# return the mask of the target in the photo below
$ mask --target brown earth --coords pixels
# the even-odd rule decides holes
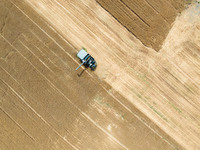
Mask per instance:
[[[163,42],[172,26],[173,21],[174,22],[177,15],[179,13],[185,8],[186,0],[165,0],[167,1],[159,0],[106,0],[95,0],[104,8],[124,26],[129,31],[136,37],[145,45],[154,49],[157,51],[159,51],[161,47]]]
[[[196,3],[184,12],[176,20],[159,53],[157,53],[152,49],[148,49],[99,5],[95,1],[87,0],[70,0],[66,1],[46,0],[0,0],[0,27],[1,31],[0,40],[0,113],[1,117],[0,124],[0,149],[160,149],[200,149],[200,144],[199,97],[200,93],[199,50],[200,30],[199,7]],[[82,73],[83,68],[77,72],[73,71],[79,64],[76,53],[82,46],[86,47],[91,54],[97,59],[98,67],[94,73],[87,70]]]

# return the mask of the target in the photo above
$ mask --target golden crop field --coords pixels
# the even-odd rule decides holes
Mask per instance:
[[[138,1],[132,0],[0,0],[0,150],[67,150],[71,149],[86,150],[116,150],[120,149],[139,150],[156,150],[187,149],[196,150],[200,149],[200,53],[200,6],[199,1],[171,0],[144,0]],[[83,47],[87,48],[87,52],[94,57],[98,65],[96,70],[92,71],[82,66],[78,71],[74,70],[81,64],[76,54]]]

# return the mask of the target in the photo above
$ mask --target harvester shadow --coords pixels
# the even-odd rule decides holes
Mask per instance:
[[[83,73],[84,73],[87,68],[83,68],[85,69],[83,70],[78,74],[77,73],[78,77],[81,77]]]

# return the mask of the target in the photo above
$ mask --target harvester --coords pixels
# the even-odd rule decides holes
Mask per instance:
[[[86,49],[82,48],[84,49],[82,49],[77,53],[77,57],[79,58],[82,63],[82,64],[79,64],[81,65],[77,68],[75,69],[77,70],[83,65],[87,68],[87,67],[91,68],[92,72],[93,71],[96,69],[97,65],[96,61],[95,60],[91,55],[87,53]]]

